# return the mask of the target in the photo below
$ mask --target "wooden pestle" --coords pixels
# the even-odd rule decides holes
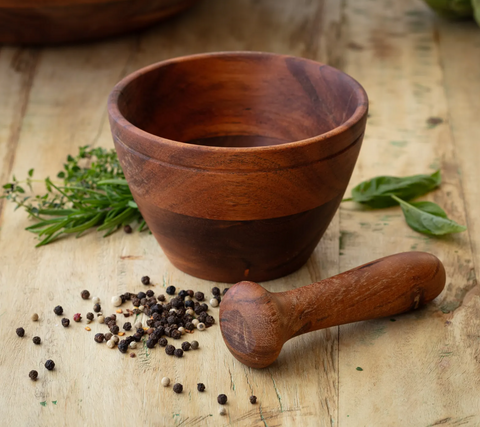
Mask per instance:
[[[285,342],[291,338],[312,331],[337,325],[394,315],[418,308],[438,296],[445,286],[445,270],[440,260],[431,254],[423,252],[406,252],[382,258],[313,284],[285,292],[271,293],[256,283],[244,281],[233,285],[222,300],[220,307],[220,326],[225,343],[233,356],[246,365],[255,368],[264,368],[276,360]]]

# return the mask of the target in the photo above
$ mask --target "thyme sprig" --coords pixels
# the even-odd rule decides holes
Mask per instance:
[[[62,171],[57,174],[58,182],[54,182],[48,177],[43,180],[33,180],[34,169],[28,170],[28,177],[23,181],[18,181],[14,175],[11,182],[3,185],[3,193],[1,197],[16,204],[15,210],[22,207],[37,222],[25,229],[36,234],[40,240],[36,247],[43,246],[54,241],[64,234],[74,234],[79,237],[90,229],[96,227],[98,231],[105,231],[105,238],[123,226],[137,222],[139,231],[145,231],[147,227],[129,189],[115,151],[97,147],[81,146],[76,157],[69,155]],[[33,182],[44,182],[46,194],[33,194]],[[27,196],[24,186],[29,188],[32,194]]]

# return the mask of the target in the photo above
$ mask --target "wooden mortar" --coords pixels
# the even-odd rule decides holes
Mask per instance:
[[[249,367],[262,368],[268,366],[276,360],[285,342],[296,336],[323,328],[370,319],[394,315],[418,308],[437,297],[443,290],[445,283],[445,271],[442,263],[432,254],[421,252],[406,252],[379,259],[322,281],[286,292],[272,293],[254,282],[241,282],[230,288],[220,304],[220,327],[226,345],[235,358]]]

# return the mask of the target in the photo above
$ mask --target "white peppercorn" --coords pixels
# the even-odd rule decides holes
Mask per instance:
[[[186,332],[184,327],[179,327],[178,330],[182,335],[185,335]]]
[[[113,296],[111,301],[114,306],[117,307],[121,305],[122,303],[122,298],[119,296]]]
[[[114,348],[116,344],[114,340],[112,339],[114,338],[110,339],[111,340],[107,341],[107,346],[110,348]]]
[[[193,319],[191,323],[196,327],[197,327],[199,323],[200,323],[198,319]]]
[[[134,341],[132,341],[129,345],[130,348],[132,349],[136,349],[137,347],[137,343]]]
[[[185,313],[188,315],[193,316],[195,315],[194,310],[193,311],[190,307],[189,309],[187,309]]]
[[[219,406],[218,413],[223,416],[227,414],[226,408],[222,406],[220,408]]]
[[[170,379],[167,377],[163,377],[165,378],[162,378],[161,382],[162,386],[167,387],[170,383]]]
[[[100,303],[100,298],[98,297],[93,297],[92,300],[93,304],[97,304]]]
[[[136,330],[144,328],[143,327],[142,322],[139,321],[135,323],[134,327]]]
[[[217,299],[213,298],[210,301],[210,305],[213,307],[218,307],[219,303]]]
[[[105,320],[104,316],[102,315],[98,317],[97,320],[99,323],[104,324]]]
[[[140,305],[138,308],[139,311],[143,312],[145,308],[143,305]]]
[[[33,313],[31,317],[32,321],[38,321],[39,317],[37,313]]]
[[[116,345],[119,341],[120,339],[118,336],[114,335],[115,336],[112,336],[111,340],[113,340]]]
[[[202,331],[206,329],[206,327],[204,323],[198,323],[197,328],[200,331]]]

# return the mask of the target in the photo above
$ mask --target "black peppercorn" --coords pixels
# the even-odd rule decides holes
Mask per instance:
[[[204,307],[202,305],[198,305],[198,306],[194,308],[194,310],[195,314],[199,315],[205,311]]]
[[[168,288],[167,286],[166,293],[170,295],[174,295],[176,291],[176,290],[175,286],[169,286]]]
[[[57,315],[62,315],[63,313],[63,308],[60,306],[56,306],[54,309],[54,313]]]
[[[136,333],[140,335],[141,336],[143,336],[145,334],[145,330],[144,332],[143,328],[138,328],[136,331]]]
[[[41,342],[41,338],[37,336],[34,336],[32,340],[35,345],[39,345]]]
[[[205,293],[197,291],[199,292],[195,292],[194,296],[197,301],[203,301],[204,299],[204,294]]]
[[[139,292],[137,295],[137,299],[139,300],[143,300],[141,299],[146,298],[146,293],[142,292]]]
[[[194,301],[190,300],[186,301],[185,300],[184,306],[185,304],[185,307],[189,308],[193,308],[194,306]]]
[[[198,383],[197,386],[197,390],[200,392],[204,392],[205,390],[205,385],[202,383]]]
[[[148,290],[146,293],[147,297],[152,298],[154,296],[154,292],[152,290]]]
[[[134,307],[139,307],[140,305],[140,298],[139,300],[136,296],[132,299],[132,303]]]
[[[102,343],[104,341],[105,337],[106,336],[102,333],[97,333],[94,338],[94,340],[98,343]]]
[[[116,314],[111,314],[110,316],[112,320],[116,320]]]
[[[257,400],[257,397],[253,395],[249,398],[251,404],[256,404]]]
[[[136,342],[140,342],[142,337],[143,336],[137,333],[136,333],[132,336]]]
[[[157,340],[153,339],[148,339],[146,342],[146,344],[147,348],[151,349],[154,348],[157,343]]]
[[[38,377],[38,372],[35,370],[33,370],[29,372],[29,376],[31,380],[36,381]]]
[[[163,302],[164,302],[166,298],[164,297],[166,296],[162,294],[157,297],[158,301]]]
[[[212,294],[215,296],[220,295],[220,289],[217,287],[213,287],[211,290]]]
[[[63,327],[68,327],[70,323],[70,320],[67,318],[63,318],[61,322]]]
[[[205,324],[208,326],[210,326],[214,324],[215,323],[215,319],[211,316],[207,315],[205,320]]]
[[[150,335],[154,332],[154,329],[152,328],[148,328],[146,332],[149,336]]]
[[[188,321],[185,325],[185,329],[189,331],[191,331],[195,329],[195,327],[193,323],[189,322]]]
[[[218,395],[217,399],[218,403],[222,405],[226,404],[227,400],[227,396],[225,394],[221,394],[219,395]]]
[[[51,360],[47,360],[45,363],[45,368],[50,371],[54,369],[55,365],[55,363]]]
[[[188,292],[185,290],[181,290],[178,294],[178,295],[181,299],[185,299],[186,296],[188,296]]]
[[[180,308],[184,306],[184,302],[180,299],[182,298],[174,297],[170,302],[171,306],[175,308]]]
[[[215,299],[220,303],[222,299],[220,295],[216,295],[215,297],[214,295],[214,299]]]
[[[163,337],[159,339],[159,345],[163,347],[166,347],[168,344],[168,340],[165,338]]]
[[[92,321],[94,318],[94,314],[90,312],[86,314],[86,318],[90,321]]]
[[[176,393],[182,393],[183,389],[183,388],[182,384],[178,383],[175,383],[173,387],[173,391]]]
[[[99,303],[95,303],[97,304],[94,304],[93,309],[94,312],[99,313],[101,310],[101,305]]]
[[[133,231],[131,226],[127,224],[127,225],[124,226],[124,232],[127,234],[131,234],[132,232]]]
[[[171,337],[175,339],[180,339],[182,335],[181,332],[175,329],[171,331]]]
[[[191,297],[195,296],[194,295],[194,294],[193,290],[187,290],[188,295]]]
[[[110,331],[115,335],[119,333],[120,329],[119,329],[118,325],[114,325],[110,327]]]
[[[118,344],[118,348],[121,353],[126,353],[128,350],[128,346],[129,344],[125,341],[127,340],[121,340]]]
[[[107,333],[104,335],[105,341],[108,341],[112,338],[113,334],[111,333]]]
[[[193,341],[189,344],[191,344],[191,348],[194,350],[197,350],[199,347],[199,343],[197,341]]]
[[[132,326],[130,322],[126,322],[125,324],[124,322],[123,329],[126,331],[130,331],[132,328]]]
[[[175,356],[180,358],[183,357],[183,350],[179,348],[175,350],[174,353]]]
[[[225,288],[222,293],[224,296],[226,294],[229,289],[230,288]]]
[[[175,351],[175,347],[174,346],[169,344],[165,347],[165,351],[167,355],[173,355]]]
[[[147,285],[151,284],[150,283],[150,279],[149,276],[143,276],[141,279],[142,284]]]
[[[16,333],[19,337],[23,337],[25,334],[25,332],[24,328],[21,327],[16,329]]]
[[[189,351],[191,346],[192,345],[188,342],[186,341],[182,343],[182,346],[181,346],[184,351]]]
[[[146,325],[150,327],[154,325],[153,324],[156,322],[152,319],[148,319],[146,323]]]
[[[90,292],[87,290],[83,290],[81,293],[82,300],[83,299],[89,299],[90,295]]]

